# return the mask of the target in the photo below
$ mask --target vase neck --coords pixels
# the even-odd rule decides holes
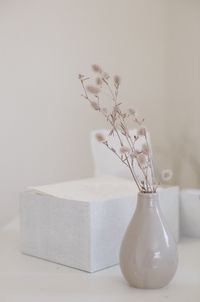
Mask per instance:
[[[158,193],[138,193],[138,199],[137,208],[154,208],[159,206],[159,197]]]

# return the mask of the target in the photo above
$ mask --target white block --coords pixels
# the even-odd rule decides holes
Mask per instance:
[[[186,190],[182,190],[180,196],[181,194],[180,207],[180,214],[181,230],[181,234],[185,236],[195,237],[199,237],[200,239],[200,190],[193,189],[190,189]]]
[[[90,272],[96,271],[119,263],[119,250],[124,233],[136,207],[137,195],[137,189],[133,181],[108,176],[68,182],[32,188],[22,194],[20,203],[21,223],[21,249],[23,253]],[[169,187],[171,188],[160,189],[160,203],[167,220],[176,239],[178,240],[179,208],[178,201],[178,187]]]

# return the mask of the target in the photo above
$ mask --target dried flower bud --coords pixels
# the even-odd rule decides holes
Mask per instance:
[[[110,75],[106,72],[103,73],[103,79],[104,77],[107,81],[110,77]]]
[[[101,67],[95,64],[91,66],[93,67],[92,68],[94,72],[101,73],[102,71]]]
[[[102,110],[104,114],[107,114],[108,112],[107,108],[105,106]]]
[[[172,178],[173,174],[173,172],[169,169],[164,169],[161,173],[162,180],[164,181],[168,181]]]
[[[120,113],[120,109],[116,104],[113,108],[113,113],[119,113],[120,115],[121,111]]]
[[[149,148],[147,144],[143,144],[142,147],[142,152],[147,155],[149,152]]]
[[[136,158],[136,155],[133,151],[130,155],[130,156],[132,159]]]
[[[143,154],[139,154],[137,158],[138,162],[141,166],[144,166],[146,162],[146,159],[144,155]]]
[[[133,108],[129,108],[128,111],[130,115],[135,115],[136,113],[136,112]]]
[[[115,85],[119,86],[120,82],[120,77],[117,75],[114,76],[114,81]]]
[[[101,133],[97,133],[96,135],[96,139],[98,142],[102,142],[106,140],[105,139],[104,137]]]
[[[143,127],[142,127],[138,129],[137,134],[140,136],[145,136],[146,132],[146,129]]]
[[[86,89],[87,87],[87,91],[93,94],[98,94],[100,91],[101,90],[97,87],[93,86],[87,86]]]
[[[99,105],[95,102],[93,101],[91,101],[91,105],[94,110],[98,110],[99,112],[100,108]]]
[[[114,131],[114,129],[111,129],[108,135],[110,136],[113,135]]]
[[[97,85],[100,85],[98,86],[102,85],[102,81],[101,78],[96,78],[96,81]]]
[[[81,79],[85,78],[84,77],[84,75],[80,74],[78,74],[78,78]]]
[[[126,153],[130,152],[130,148],[128,147],[122,146],[120,149],[121,154],[122,153]]]

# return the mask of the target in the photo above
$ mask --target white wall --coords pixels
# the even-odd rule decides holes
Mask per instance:
[[[172,31],[172,25],[168,24],[172,17],[176,32],[181,30],[175,23],[175,16],[171,17],[174,13],[179,14],[178,0],[173,10],[173,1],[155,0],[83,0],[34,0],[2,1],[0,3],[0,99],[1,103],[0,120],[1,155],[0,160],[0,224],[4,224],[16,214],[18,207],[18,195],[26,186],[56,182],[84,177],[92,175],[92,162],[89,141],[89,131],[104,126],[104,121],[99,115],[92,111],[80,96],[81,90],[77,77],[78,73],[90,72],[89,66],[93,63],[98,63],[111,72],[122,74],[122,89],[121,94],[126,105],[133,106],[144,115],[147,124],[150,128],[157,158],[161,168],[165,167],[165,158],[163,150],[167,150],[168,146],[165,138],[171,131],[166,114],[168,107],[168,100],[171,83],[168,74],[175,63],[175,58],[169,66],[168,52],[173,53],[173,47],[169,48],[170,39],[168,26]],[[167,166],[172,162],[167,152]]]
[[[200,141],[199,137],[200,123],[200,0],[169,0],[167,7],[167,48],[168,52],[167,59],[168,73],[167,71],[168,83],[168,105],[167,109],[168,123],[168,140],[170,143],[170,147],[167,151],[170,152],[169,160],[173,163],[173,168],[175,172],[175,181],[185,187],[200,187]]]

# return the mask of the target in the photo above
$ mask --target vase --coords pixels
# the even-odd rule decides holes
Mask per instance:
[[[122,273],[130,286],[145,289],[154,289],[163,287],[168,284],[173,277],[177,269],[178,259],[177,249],[175,240],[172,235],[159,206],[159,197],[158,193],[139,193],[136,209],[131,221],[126,231],[120,250],[120,265]]]

